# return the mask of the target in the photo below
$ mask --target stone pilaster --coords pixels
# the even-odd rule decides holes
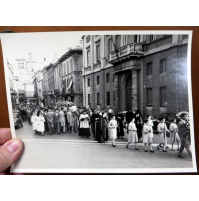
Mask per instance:
[[[119,78],[118,74],[115,74],[114,83],[114,98],[113,96],[114,100],[114,107],[113,110],[114,108],[114,113],[117,113],[119,109]]]
[[[138,74],[137,70],[132,70],[132,104],[133,110],[138,107]]]

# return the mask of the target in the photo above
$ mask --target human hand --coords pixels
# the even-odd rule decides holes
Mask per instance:
[[[0,131],[0,173],[2,172],[12,165],[20,155],[22,151],[23,147],[23,143],[20,139],[14,138],[16,139],[12,139],[11,132],[10,128],[1,128]]]

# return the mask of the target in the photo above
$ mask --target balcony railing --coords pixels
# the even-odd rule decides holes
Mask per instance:
[[[94,71],[96,68],[100,68],[101,66],[101,62],[97,62],[99,63],[94,64],[93,68],[94,66]]]
[[[91,66],[87,66],[89,67],[85,67],[84,71],[85,73],[91,71]]]
[[[110,56],[109,61],[119,58],[130,54],[133,53],[138,54],[142,54],[144,53],[143,44],[141,43],[131,43],[129,44],[118,49],[117,48],[117,52],[115,51],[110,52]]]

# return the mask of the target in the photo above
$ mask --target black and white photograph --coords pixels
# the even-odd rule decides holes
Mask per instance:
[[[191,74],[191,57],[192,31],[85,31],[73,32],[66,32],[11,33],[1,33],[0,38],[2,46],[8,106],[12,136],[22,139],[25,147],[22,155],[12,166],[11,171],[17,173],[128,173],[197,172],[195,152],[194,125],[192,101]]]

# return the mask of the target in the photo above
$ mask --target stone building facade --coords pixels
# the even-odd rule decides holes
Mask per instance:
[[[55,106],[58,101],[64,101],[73,102],[74,105],[79,106],[83,105],[83,97],[82,74],[82,48],[78,46],[77,47],[73,49],[69,48],[69,50],[63,55],[55,61],[50,64],[46,66],[42,69],[43,77],[43,88],[44,102],[43,100],[44,105],[49,106]]]
[[[188,110],[187,66],[187,47],[188,39],[187,35],[96,35],[87,35],[82,36],[83,42],[83,82],[84,106],[88,107],[90,103],[92,107],[100,109],[104,108],[107,110],[111,107],[116,113],[118,110],[125,111],[129,108],[135,109],[139,108],[144,115],[149,114],[153,116],[163,112],[174,113],[183,110]]]

